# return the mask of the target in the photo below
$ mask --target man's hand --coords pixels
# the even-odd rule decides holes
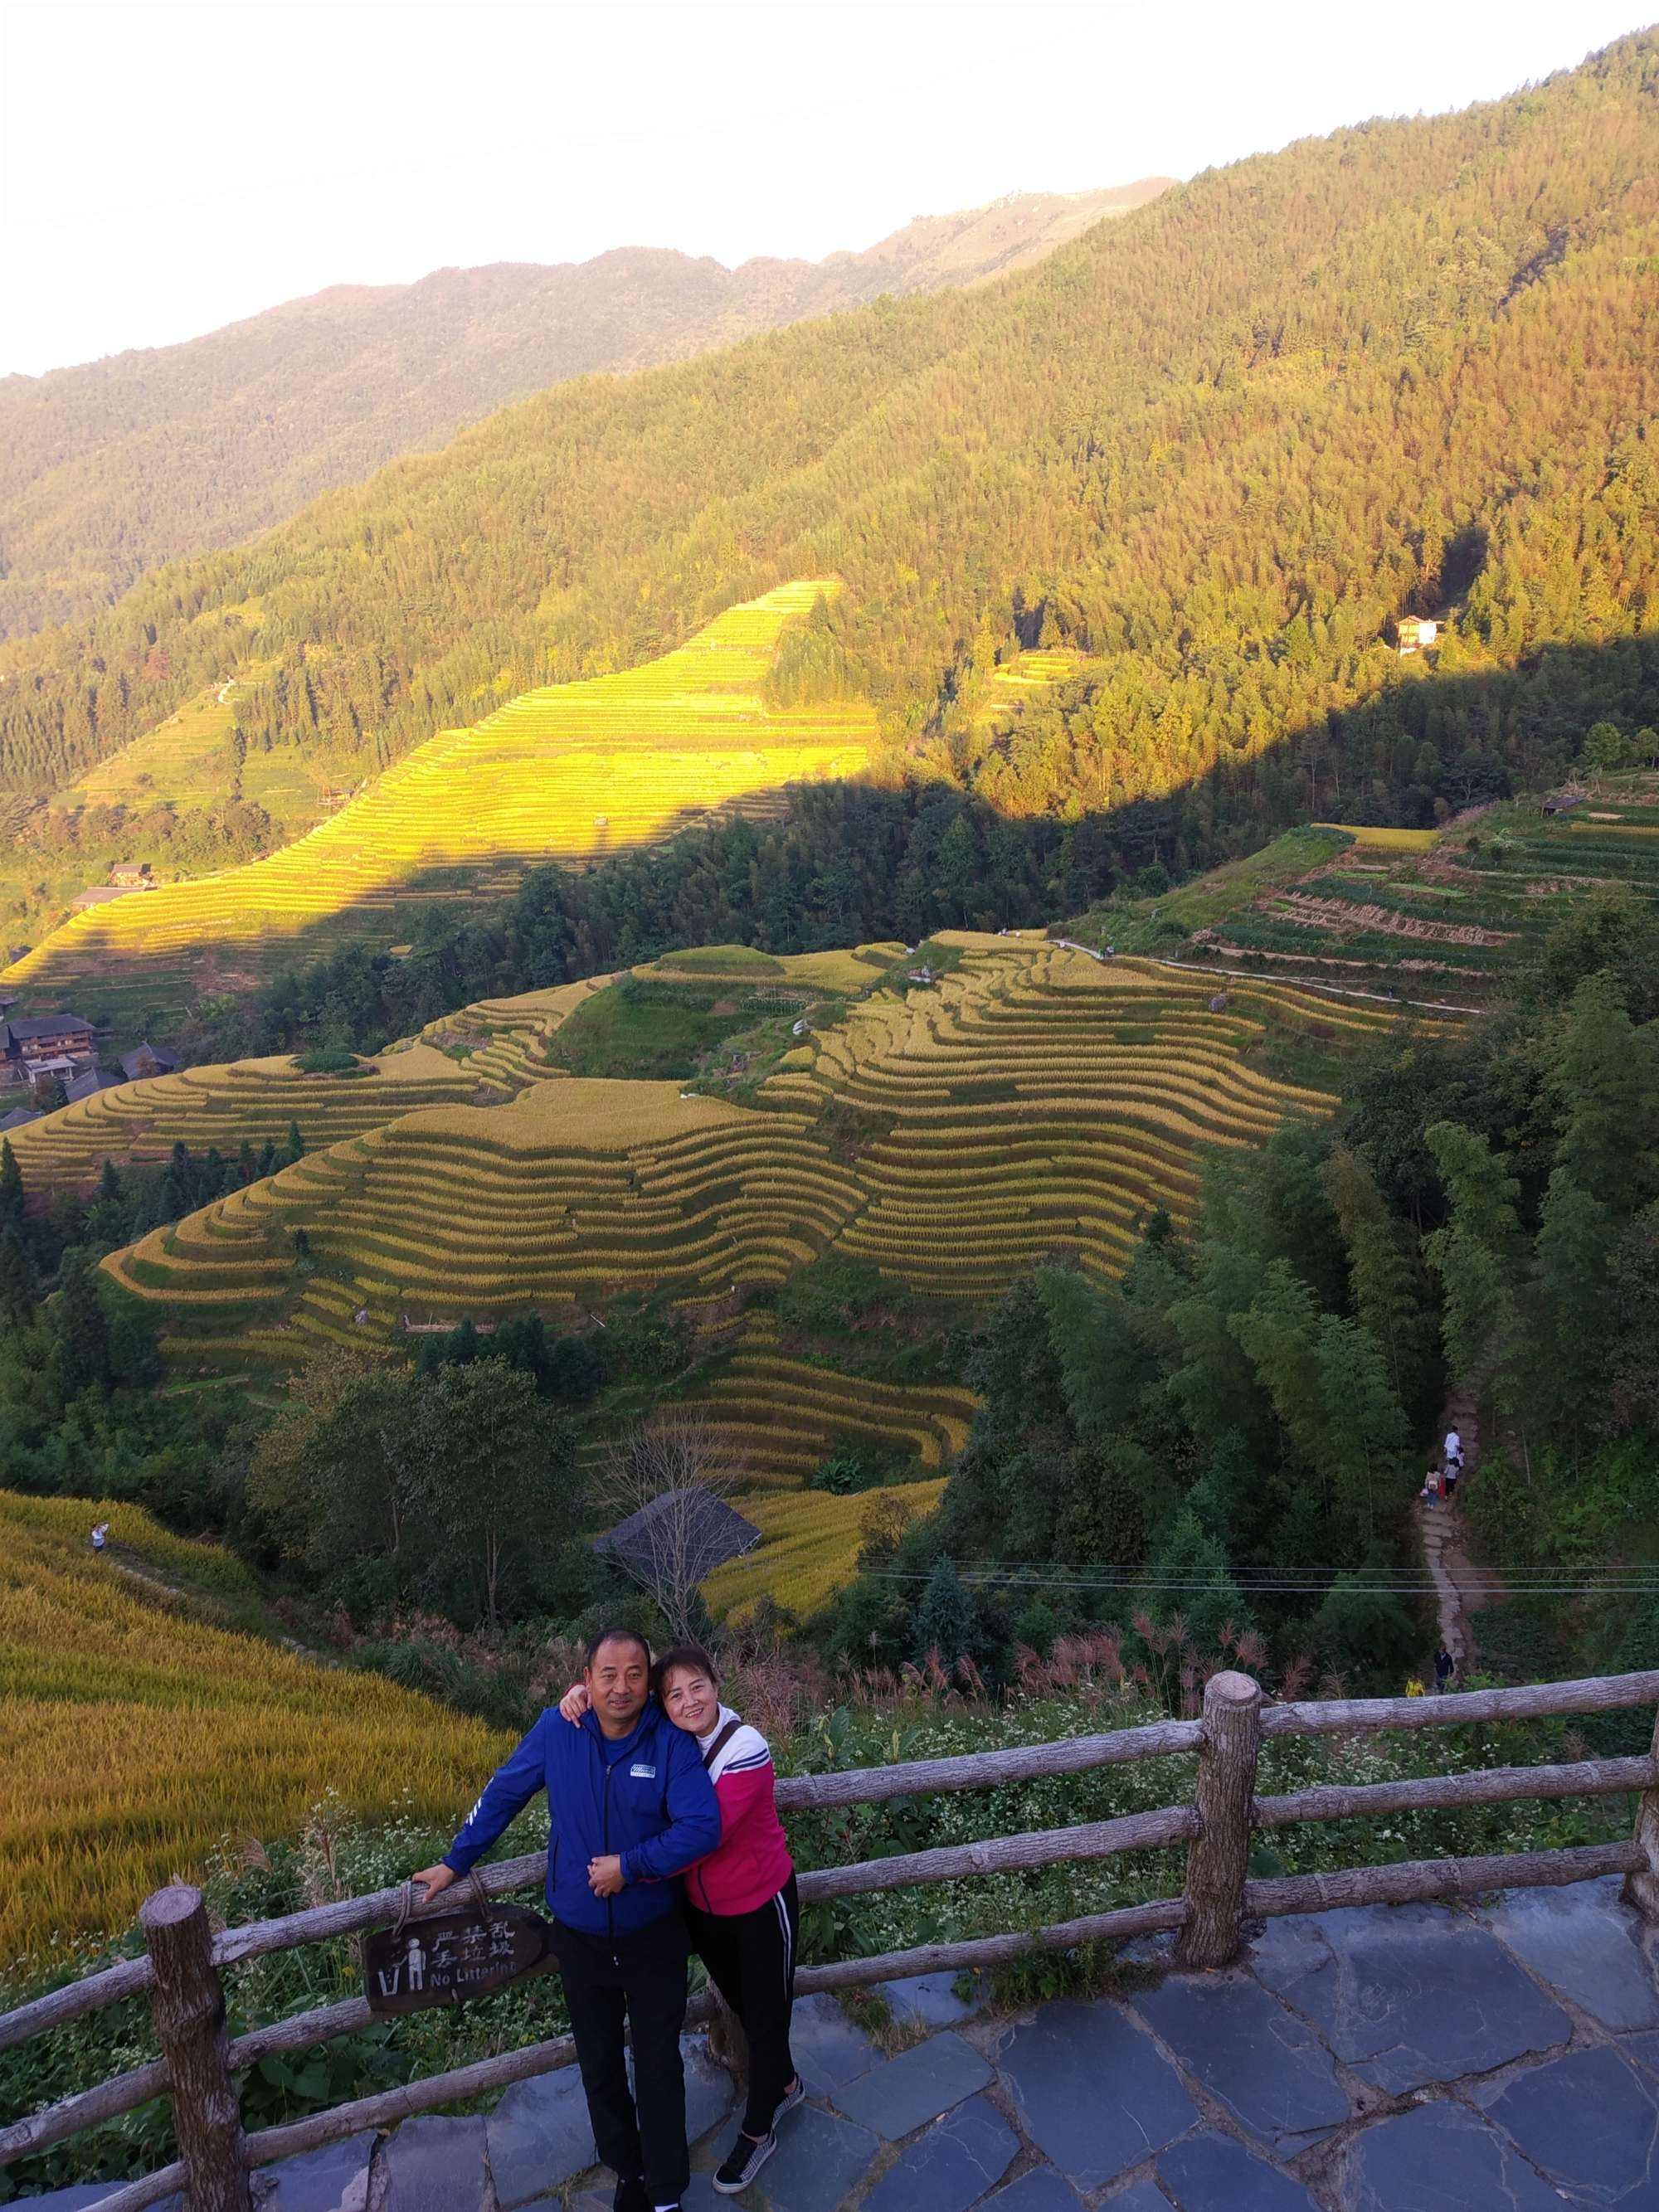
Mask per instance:
[[[578,1724],[589,1709],[591,1700],[585,1685],[579,1683],[571,1686],[561,1699],[558,1707],[559,1713],[568,1723]]]
[[[428,1902],[447,1889],[457,1878],[453,1869],[441,1863],[417,1873],[412,1878],[414,1884],[423,1892],[420,1902]]]
[[[624,1885],[621,1857],[615,1855],[595,1856],[589,1862],[588,1876],[591,1889],[595,1897],[606,1898],[617,1894]]]

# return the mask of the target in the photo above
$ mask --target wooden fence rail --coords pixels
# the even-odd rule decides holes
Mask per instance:
[[[805,1968],[797,1978],[803,1993],[867,1986],[924,1972],[985,1968],[1036,1951],[1173,1930],[1180,1964],[1194,1969],[1224,1965],[1238,1954],[1245,1921],[1366,1903],[1418,1901],[1623,1874],[1627,1894],[1650,1920],[1659,1922],[1659,1725],[1649,1754],[1255,1795],[1262,1740],[1286,1735],[1352,1735],[1555,1717],[1659,1705],[1659,1671],[1431,1698],[1272,1704],[1249,1676],[1224,1671],[1206,1685],[1203,1717],[988,1753],[780,1780],[777,1796],[784,1810],[836,1808],[1071,1774],[1149,1758],[1198,1753],[1194,1802],[802,1873],[804,1902],[1187,1844],[1183,1894],[1046,1927]],[[250,2172],[283,2157],[486,2094],[573,2062],[570,2039],[559,2037],[248,2136],[241,2133],[234,2077],[269,2056],[302,2050],[361,2029],[374,2017],[362,1997],[321,2007],[229,2039],[222,1970],[245,1960],[390,1924],[404,1908],[404,1890],[392,1888],[211,1935],[198,1892],[177,1884],[149,1899],[141,1915],[149,1955],[84,1978],[0,2017],[0,2050],[34,2038],[89,2011],[149,1990],[163,2057],[0,2129],[0,2166],[171,2093],[181,2157],[174,2165],[98,2199],[100,2212],[138,2212],[182,2187],[191,2212],[250,2212]],[[1571,1849],[1390,1864],[1267,1881],[1247,1878],[1250,1835],[1304,1821],[1370,1818],[1399,1812],[1624,1793],[1638,1795],[1635,1834],[1622,1842]],[[478,1870],[489,1896],[525,1889],[544,1880],[547,1855],[533,1852]]]

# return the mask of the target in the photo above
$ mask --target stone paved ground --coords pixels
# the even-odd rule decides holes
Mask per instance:
[[[889,2057],[826,1998],[802,2002],[795,2046],[811,2098],[781,2125],[781,2148],[743,2199],[720,2198],[708,2183],[734,2124],[728,2081],[696,2050],[688,2062],[696,2168],[685,2212],[736,2203],[746,2212],[1659,2212],[1659,1979],[1637,1920],[1612,1881],[1504,1895],[1477,1907],[1369,1908],[1267,1923],[1238,1970],[1200,1977],[1167,1972],[1168,1948],[1134,1946],[1139,1986],[1118,1999],[1056,2001],[1016,2017],[978,2015],[941,1982],[899,1986],[892,1996],[914,2045]],[[289,2163],[259,2179],[264,2212],[609,2212],[610,2177],[596,2173],[578,2081],[568,2072],[514,2086],[489,2118],[417,2118],[377,2143],[366,2137]],[[27,2200],[37,2212],[95,2204],[98,2191]]]

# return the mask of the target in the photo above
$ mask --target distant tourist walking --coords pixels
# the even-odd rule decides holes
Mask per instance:
[[[720,1809],[695,1741],[670,1723],[650,1692],[651,1652],[634,1631],[608,1629],[589,1645],[584,1674],[586,1714],[574,1729],[547,1709],[485,1788],[443,1862],[415,1875],[429,1899],[468,1870],[540,1789],[548,1792],[550,1822],[547,1899],[555,1920],[554,1942],[599,2158],[618,2175],[615,2212],[677,2212],[690,2178],[680,2037],[686,2007],[689,1939],[672,1878],[713,1851],[720,1839]],[[624,2057],[625,2020],[635,2053],[635,2093],[630,2094]]]
[[[1443,1693],[1449,1689],[1452,1677],[1455,1670],[1455,1662],[1449,1650],[1443,1645],[1437,1651],[1435,1664],[1436,1692]]]
[[[1449,1430],[1444,1440],[1443,1456],[1449,1468],[1455,1468],[1461,1472],[1464,1456],[1462,1443],[1459,1431],[1455,1426]]]
[[[1445,1498],[1449,1503],[1455,1498],[1461,1473],[1461,1463],[1449,1459],[1443,1470],[1443,1488]]]
[[[1424,1484],[1420,1495],[1422,1501],[1431,1507],[1438,1504],[1441,1482],[1441,1471],[1437,1466],[1431,1466],[1426,1473]]]
[[[786,1836],[776,1809],[773,1760],[765,1738],[720,1701],[716,1665],[702,1647],[687,1644],[667,1651],[653,1672],[656,1695],[673,1723],[698,1744],[719,1802],[721,1831],[718,1848],[684,1871],[684,1884],[691,1942],[745,2033],[749,2057],[749,2094],[744,2121],[727,2157],[711,2179],[717,2192],[734,2195],[746,2187],[776,2148],[775,2124],[805,2096],[791,2053],[789,2036],[799,1920],[796,1879]],[[585,1687],[574,1685],[560,1704],[566,1718],[579,1725],[589,1703]]]
[[[102,1553],[106,1548],[109,1525],[106,1521],[94,1525],[90,1535],[90,1547],[95,1553]]]

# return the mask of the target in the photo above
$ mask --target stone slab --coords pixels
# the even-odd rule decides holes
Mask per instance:
[[[1565,2045],[1573,2032],[1570,2016],[1532,1981],[1489,1931],[1440,1906],[1407,1905],[1392,1908],[1359,1908],[1273,1921],[1254,1948],[1251,1966],[1260,1982],[1315,2022],[1331,2050],[1364,2079],[1392,2095],[1480,2072]]]
[[[842,2113],[890,2141],[901,2138],[986,2087],[993,2079],[992,2069],[978,2052],[955,2033],[941,2033],[834,2092],[832,2100]]]
[[[958,1976],[942,1972],[904,1978],[882,1985],[882,1991],[896,2020],[934,2027],[948,2027],[973,2016],[978,2008],[955,1993]]]
[[[1020,2151],[1019,2140],[989,2100],[981,2095],[957,2106],[908,2145],[863,2200],[863,2212],[965,2212],[1002,2178]]]
[[[870,2131],[837,2116],[807,2106],[799,2108],[779,2138],[779,2148],[744,2197],[756,2197],[770,2212],[836,2212],[868,2171],[879,2149],[879,2139]]]
[[[736,2103],[736,2088],[732,2075],[712,2057],[702,2039],[684,2042],[683,2051],[686,2097],[688,2142],[694,2142],[726,2121]]]
[[[1171,2212],[1170,2199],[1153,2180],[1144,2179],[1130,2185],[1125,2191],[1105,2200],[1101,2212]],[[1237,2212],[1246,2212],[1246,2208],[1237,2208]]]
[[[266,2170],[274,2180],[274,2189],[261,2212],[366,2212],[370,2167],[376,2135],[370,2130],[284,2160]]]
[[[1082,2212],[1081,2200],[1060,2175],[1047,2165],[1033,2167],[1018,2179],[986,2199],[982,2212]],[[1167,2203],[1160,2198],[1152,2212],[1168,2212]]]
[[[1659,1991],[1639,1944],[1640,1919],[1635,1910],[1621,1902],[1620,1876],[1559,1888],[1509,1892],[1480,1916],[1499,1940],[1552,1986],[1614,2031],[1659,2028]]]
[[[511,2084],[484,2124],[490,2169],[501,2212],[515,2212],[597,2163],[597,2153],[580,2074],[573,2067]]]
[[[1301,2183],[1270,2164],[1237,2140],[1211,2130],[1201,2130],[1180,2140],[1160,2154],[1155,2166],[1158,2181],[1181,2212],[1322,2212],[1322,2208]]]
[[[485,2161],[486,2124],[483,2118],[428,2116],[405,2120],[388,2139],[382,2157],[387,2178],[387,2203],[399,2212],[487,2212],[489,2184]]]
[[[791,2020],[790,2041],[798,2069],[810,2095],[826,2099],[836,2088],[869,2072],[883,2061],[880,2049],[864,2030],[853,2022],[832,1996],[819,1994],[797,1998]]]
[[[1293,2152],[1317,2142],[1351,2115],[1350,2101],[1337,2077],[1334,2060],[1310,2028],[1245,1973],[1170,1976],[1159,1988],[1136,1996],[1133,2006],[1169,2046],[1179,2062],[1222,2101],[1244,2127],[1272,2147]]]
[[[1482,2101],[1491,2118],[1509,2133],[1528,2159],[1571,2195],[1570,2202],[1646,2212],[1659,2203],[1659,2103],[1652,2085],[1610,2046],[1583,2047],[1526,2072]]]
[[[998,2068],[1015,2101],[1025,2133],[1042,2153],[1081,2191],[1092,2191],[1114,2180],[1183,2133],[1200,2117],[1176,2071],[1121,2006],[1069,2000],[1044,2006],[1031,2022],[1017,2028],[998,2051]]]
[[[1346,2212],[1561,2212],[1563,2199],[1525,2160],[1510,2138],[1454,2102],[1437,2100],[1375,2123],[1348,2143],[1344,2156],[1345,2182],[1340,2200]]]

